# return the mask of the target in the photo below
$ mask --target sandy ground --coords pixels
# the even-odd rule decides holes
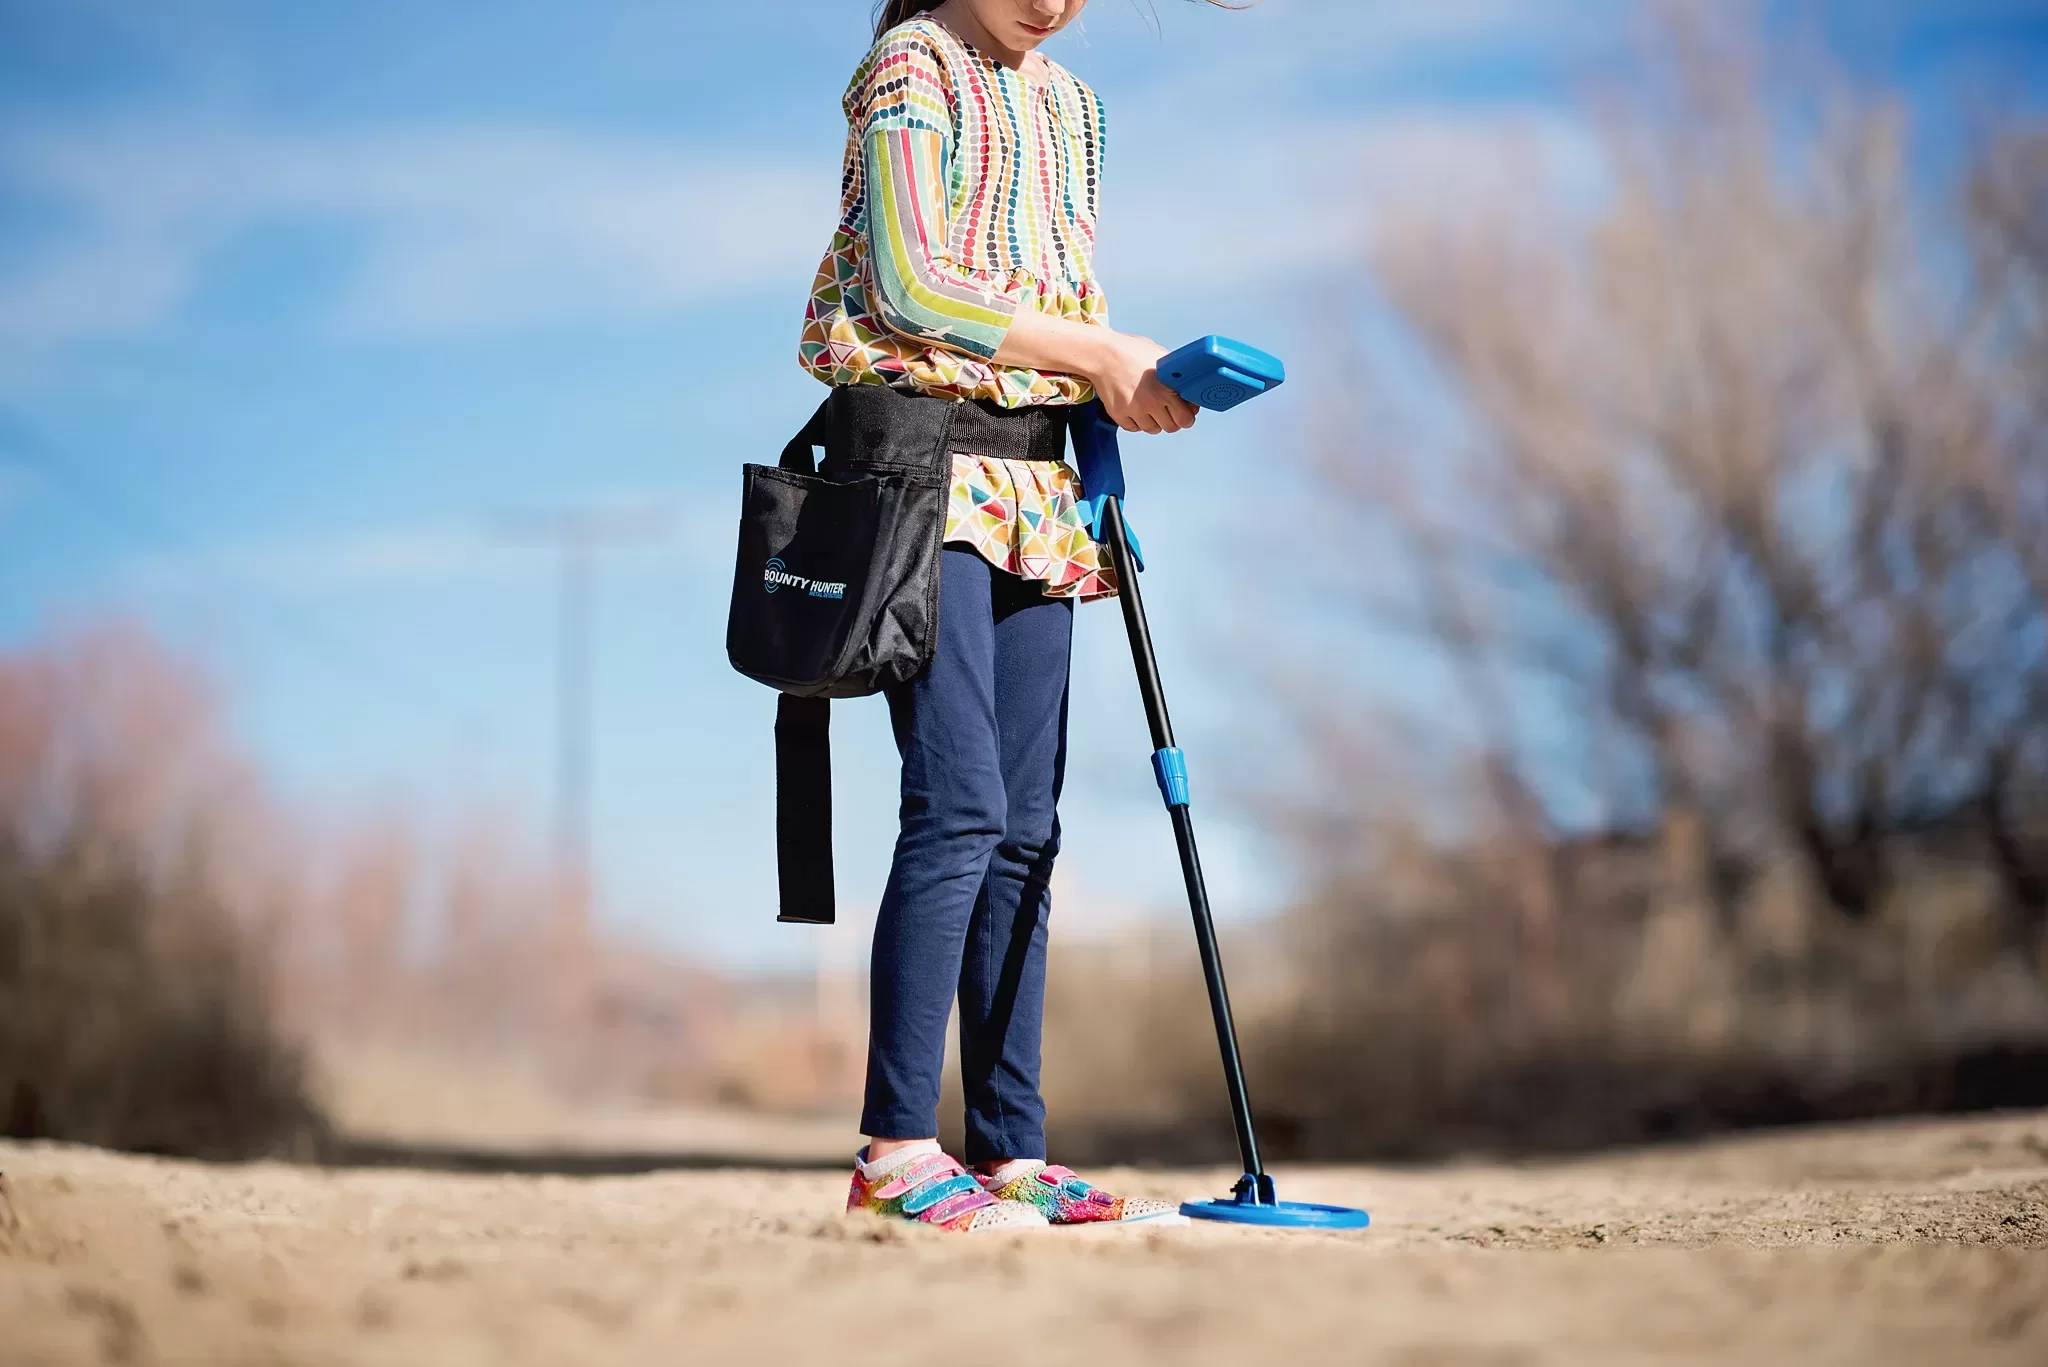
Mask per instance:
[[[1362,1234],[1285,1235],[1200,1226],[1167,1232],[1059,1231],[971,1240],[839,1215],[840,1173],[726,1170],[583,1178],[188,1164],[54,1145],[0,1145],[0,1365],[118,1362],[463,1364],[745,1362],[920,1363],[1487,1363],[1666,1361],[1772,1363],[2048,1363],[2048,1113],[1773,1135],[1561,1163],[1281,1171],[1281,1194],[1368,1205],[1376,1223]],[[1223,1189],[1228,1174],[1143,1171],[1103,1175],[1132,1193],[1197,1197]]]
[[[855,1088],[838,1119],[782,1117],[708,1106],[629,1104],[600,1097],[568,1098],[529,1064],[505,1057],[454,1057],[411,1049],[324,1040],[315,1049],[316,1090],[322,1113],[341,1133],[372,1145],[451,1152],[484,1150],[514,1155],[552,1154],[559,1158],[642,1155],[745,1156],[773,1167],[800,1161],[831,1166],[862,1143],[854,1123],[859,1093]]]

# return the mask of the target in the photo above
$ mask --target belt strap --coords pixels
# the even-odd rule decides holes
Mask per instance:
[[[828,433],[830,400],[828,396],[818,407],[802,429],[786,445],[778,461],[780,469],[805,474],[816,474],[816,469],[811,452],[812,446],[825,446]]]
[[[777,921],[829,925],[835,921],[829,700],[780,694],[775,725],[777,861],[780,905]]]
[[[1018,409],[1002,409],[985,400],[961,402],[955,405],[947,442],[950,450],[1018,460],[1059,461],[1065,457],[1070,407],[1065,405],[1036,405]]]
[[[835,920],[828,699],[780,695],[775,726],[776,828],[780,921],[831,925]],[[827,444],[829,397],[784,449],[778,463],[780,468],[809,475],[816,472],[810,448]]]

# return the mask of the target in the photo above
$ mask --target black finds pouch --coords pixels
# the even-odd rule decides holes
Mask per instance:
[[[879,385],[835,389],[783,451],[777,466],[745,465],[737,560],[727,635],[728,658],[737,670],[792,697],[862,697],[917,675],[931,655],[937,606],[937,565],[947,497],[947,434],[954,404],[898,396],[913,412],[877,412],[870,396],[895,396]],[[813,469],[813,445],[826,447],[824,469]]]
[[[772,466],[747,464],[727,641],[728,656],[736,670],[781,691],[776,726],[778,877],[781,921],[829,924],[834,920],[828,700],[864,696],[913,678],[929,663],[936,643],[940,556],[954,449],[1016,459],[1057,460],[1064,456],[1067,413],[1063,407],[1005,410],[984,402],[944,400],[877,385],[837,386]],[[813,467],[811,447],[825,447],[823,465]]]

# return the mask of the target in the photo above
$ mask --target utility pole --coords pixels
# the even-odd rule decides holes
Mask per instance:
[[[596,554],[606,547],[660,538],[669,528],[667,511],[651,507],[562,507],[511,514],[502,520],[503,531],[515,539],[552,546],[558,552],[558,584],[553,801],[552,906],[559,951],[587,958],[592,887],[588,826],[594,648],[593,587]]]

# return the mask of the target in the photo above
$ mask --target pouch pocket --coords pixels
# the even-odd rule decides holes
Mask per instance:
[[[938,537],[942,527],[944,490],[931,488],[928,480],[908,475],[863,473],[836,479],[751,463],[744,467],[743,503],[727,640],[728,657],[737,671],[789,694],[828,697],[862,696],[914,675],[926,663],[935,632]]]

